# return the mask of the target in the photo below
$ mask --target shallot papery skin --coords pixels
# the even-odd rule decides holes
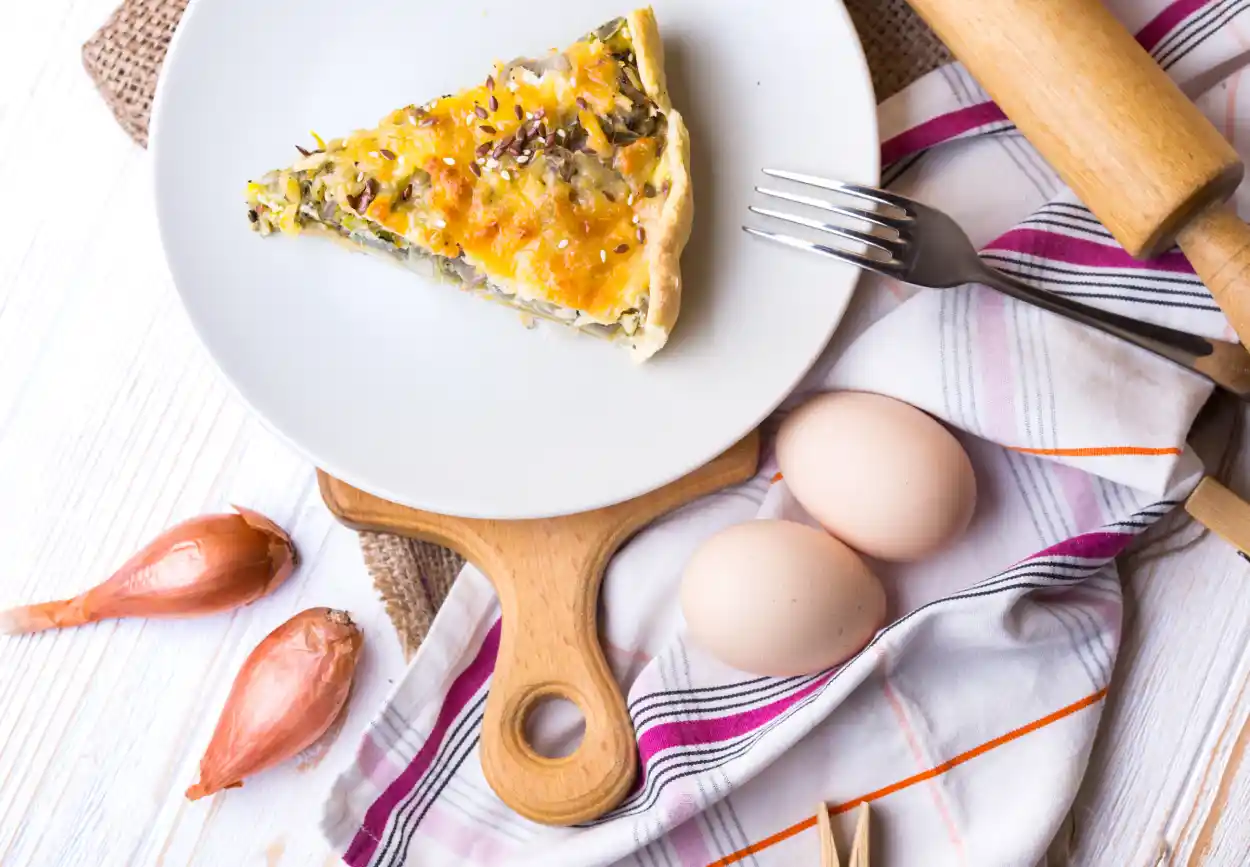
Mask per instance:
[[[200,764],[200,780],[185,792],[191,801],[243,784],[241,780],[293,757],[317,741],[325,733],[342,710],[347,699],[364,636],[345,611],[314,607],[298,614],[271,632],[248,656],[234,682],[213,735]]]
[[[92,589],[70,599],[15,608],[0,613],[0,633],[17,634],[80,625],[106,619],[126,617],[165,618],[205,615],[239,607],[269,594],[291,574],[298,560],[291,538],[274,522],[255,511],[235,506],[236,513],[214,514],[189,519],[163,532],[123,564],[112,576]]]

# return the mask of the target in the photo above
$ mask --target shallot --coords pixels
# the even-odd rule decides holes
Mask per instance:
[[[235,506],[237,512],[196,517],[176,525],[155,538],[101,584],[71,599],[36,604],[0,612],[0,633],[16,634],[76,626],[101,620],[122,617],[184,617],[214,613],[245,605],[270,593],[291,574],[298,558],[289,536],[271,520],[256,512]]]
[[[346,612],[325,608],[304,610],[275,629],[248,656],[234,682],[213,735],[200,764],[200,780],[186,791],[186,797],[192,801],[242,784],[242,779],[287,760],[313,744],[331,727],[346,702],[364,637]]]

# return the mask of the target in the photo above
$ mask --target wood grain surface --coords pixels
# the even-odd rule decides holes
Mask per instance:
[[[292,532],[305,560],[292,579],[271,598],[230,615],[180,622],[118,621],[61,633],[0,640],[0,865],[16,867],[328,867],[337,863],[315,830],[321,801],[336,772],[350,761],[361,733],[405,667],[400,647],[364,570],[355,535],[337,523],[319,501],[314,470],[253,420],[216,373],[181,312],[162,259],[152,215],[148,157],[121,132],[80,67],[79,47],[112,10],[115,0],[46,0],[6,5],[0,33],[0,186],[13,206],[0,213],[0,607],[70,594],[99,579],[144,541],[179,518],[239,502],[266,512]],[[1135,565],[1125,583],[1129,605],[1116,675],[1071,827],[1057,845],[1056,867],[1243,866],[1250,847],[1250,758],[1245,755],[1250,704],[1250,567],[1222,539],[1181,534],[1175,553]],[[182,798],[238,666],[260,638],[297,610],[321,604],[349,609],[366,632],[364,655],[342,733],[332,746],[250,780],[245,786],[190,805]],[[817,835],[804,833],[783,844],[795,865],[819,864]],[[83,194],[83,172],[51,172],[48,166],[90,164],[92,205],[68,220],[66,205]],[[1250,490],[1250,466],[1243,459],[1229,486],[1244,497]],[[892,867],[887,849],[873,852],[875,867]],[[878,829],[889,821],[887,803],[873,815]]]

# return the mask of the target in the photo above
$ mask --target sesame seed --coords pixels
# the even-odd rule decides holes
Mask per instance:
[[[568,239],[562,239],[557,245],[559,249],[564,249],[568,247],[569,243]]]
[[[606,263],[607,255],[606,250],[600,249],[600,255],[601,261]]]
[[[634,194],[630,193],[627,199],[627,204],[632,205],[634,202]]]
[[[441,228],[446,228],[447,224],[445,220],[441,218],[434,220],[434,225],[438,228],[443,229]]]
[[[442,159],[444,163],[450,166],[454,166],[456,163],[455,159],[451,157],[446,157]]]
[[[369,156],[376,159],[379,155],[378,151],[369,151]]]
[[[465,122],[466,125],[472,125],[475,121],[477,115],[471,113],[466,115]]]
[[[617,254],[622,254],[626,253],[629,249],[629,245],[626,243],[622,243],[617,246],[613,251]]]
[[[532,112],[526,112],[525,117],[529,120],[533,120],[535,116]]]
[[[507,85],[508,90],[515,93],[520,87],[513,81],[509,81]]]
[[[396,156],[393,152],[388,149],[381,149],[379,152],[381,156],[389,160],[395,160]]]
[[[638,227],[636,235],[639,243],[645,243],[646,237],[646,233],[644,228]]]
[[[478,146],[475,151],[477,156],[483,156],[491,151],[494,143],[490,141],[487,141]]]
[[[583,110],[588,110],[589,107],[587,101],[583,97],[579,96],[576,99],[576,103],[579,108]]]
[[[644,197],[649,198],[653,198],[656,194],[656,190],[651,184],[647,183],[648,184],[644,184],[643,193]]]
[[[506,181],[510,181],[511,177],[510,173],[506,169],[500,172],[502,178]]]
[[[564,129],[557,129],[556,134],[560,139],[564,139],[566,137],[566,133]]]
[[[480,177],[481,175],[481,169],[477,163],[471,163],[469,167],[471,171],[475,176]]]
[[[519,165],[523,165],[527,163],[530,159],[530,154],[523,154],[516,158]]]
[[[493,112],[498,110],[499,106],[498,100],[493,93],[488,101],[489,110]]]
[[[488,111],[480,105],[475,105],[474,112],[479,118],[484,119],[488,117]]]
[[[486,168],[493,170],[498,169],[500,165],[499,160],[493,157],[488,158],[486,162]]]
[[[497,129],[490,125],[480,125],[479,127],[480,131],[489,135],[494,135],[497,133]]]
[[[364,180],[364,173],[362,172],[358,172],[356,179],[358,183]]]
[[[616,199],[614,195],[610,192],[605,190],[603,193],[604,197],[610,202],[615,204]]]
[[[519,104],[514,104],[514,114],[518,120],[524,120],[524,112]]]
[[[486,80],[485,85],[488,90],[493,90],[495,86],[495,80],[493,76],[488,76]]]

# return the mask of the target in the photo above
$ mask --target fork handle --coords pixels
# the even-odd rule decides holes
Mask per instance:
[[[985,265],[976,281],[1018,300],[1049,311],[1140,347],[1201,375],[1245,401],[1250,401],[1250,354],[1241,343],[1208,340],[1197,335],[1133,319],[1086,305],[1036,288]]]

